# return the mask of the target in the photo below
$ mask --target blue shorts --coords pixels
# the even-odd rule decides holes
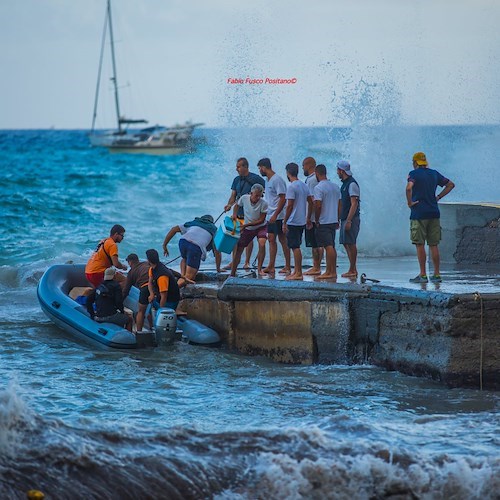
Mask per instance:
[[[179,239],[179,248],[182,258],[186,260],[186,265],[197,270],[199,269],[201,261],[202,252],[199,246],[183,238]]]
[[[357,238],[359,232],[360,226],[360,219],[358,215],[352,219],[350,231],[346,231],[345,228],[346,220],[341,221],[339,242],[344,245],[349,244],[353,245],[356,244]]]

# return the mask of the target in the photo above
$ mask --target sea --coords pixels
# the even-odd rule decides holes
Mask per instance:
[[[431,165],[457,184],[446,200],[499,202],[498,164],[499,125],[440,126],[389,125],[368,127],[260,128],[198,129],[196,148],[187,154],[174,156],[112,154],[104,149],[90,147],[85,130],[6,130],[0,131],[0,489],[0,499],[25,499],[29,490],[40,490],[47,499],[496,499],[500,498],[499,394],[472,389],[451,389],[435,381],[386,371],[370,365],[337,364],[305,366],[280,365],[264,358],[242,356],[224,347],[208,348],[179,343],[162,348],[136,351],[107,350],[84,342],[57,328],[41,311],[36,294],[37,281],[49,266],[70,261],[83,264],[113,224],[123,224],[127,233],[119,248],[121,258],[134,251],[143,259],[147,248],[160,249],[168,228],[203,214],[222,216],[238,157],[247,157],[254,173],[258,159],[269,156],[276,172],[284,177],[284,165],[311,156],[326,165],[330,178],[338,183],[335,166],[340,159],[348,159],[361,188],[362,227],[359,240],[359,259],[390,259],[414,255],[408,239],[408,210],[405,200],[405,186],[414,151],[424,151]],[[169,258],[175,259],[179,253],[173,241]],[[209,258],[202,268],[212,270],[215,263]]]

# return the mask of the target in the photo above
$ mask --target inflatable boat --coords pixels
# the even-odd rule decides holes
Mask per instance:
[[[183,316],[177,317],[175,311],[168,309],[160,309],[156,315],[154,332],[135,334],[117,325],[110,323],[103,323],[92,320],[81,300],[89,289],[89,284],[85,276],[85,265],[64,264],[51,266],[43,275],[38,285],[37,294],[40,305],[45,314],[58,326],[81,339],[94,341],[111,348],[128,349],[134,349],[153,346],[163,343],[169,343],[178,337],[189,343],[205,345],[218,345],[221,340],[217,332],[194,320],[189,319]],[[139,295],[139,290],[133,286],[123,304],[133,312],[137,312],[137,303]]]

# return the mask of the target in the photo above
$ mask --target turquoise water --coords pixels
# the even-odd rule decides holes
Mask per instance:
[[[407,210],[403,196],[412,153],[422,148],[434,166],[458,184],[449,201],[500,201],[498,183],[493,183],[500,126],[347,130],[341,129],[266,129],[204,130],[207,141],[192,154],[176,157],[152,157],[141,155],[111,155],[103,150],[89,148],[84,131],[0,131],[1,156],[0,279],[0,486],[1,498],[24,498],[27,490],[38,487],[52,498],[380,498],[398,494],[412,498],[494,498],[499,489],[498,395],[485,391],[449,389],[433,382],[384,371],[371,366],[337,365],[302,367],[276,365],[265,359],[239,356],[224,349],[205,349],[180,343],[162,350],[130,352],[105,351],[74,339],[51,323],[41,312],[36,297],[37,280],[49,265],[66,261],[85,262],[95,244],[117,222],[128,230],[119,255],[135,251],[142,257],[147,247],[159,248],[168,227],[205,212],[218,216],[227,200],[236,158],[245,154],[253,167],[261,156],[270,156],[278,173],[286,163],[311,155],[331,168],[340,157],[350,157],[353,170],[361,185],[364,228],[360,243],[362,258],[414,253],[407,241]]]

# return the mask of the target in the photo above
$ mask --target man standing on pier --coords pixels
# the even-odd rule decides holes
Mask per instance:
[[[268,209],[268,204],[263,198],[264,187],[257,183],[252,186],[250,193],[242,196],[238,201],[238,204],[234,206],[233,213],[233,220],[237,220],[238,207],[244,206],[244,223],[240,225],[240,237],[236,246],[236,251],[233,257],[231,272],[231,276],[236,276],[236,272],[243,251],[254,238],[257,237],[259,247],[257,271],[259,275],[265,274],[262,269],[263,262],[265,257],[265,244],[267,240],[267,225],[266,221]]]
[[[316,167],[316,176],[319,183],[314,189],[315,225],[315,236],[318,245],[325,249],[326,255],[326,269],[325,273],[319,275],[316,279],[333,279],[337,278],[337,253],[335,247],[335,233],[338,226],[338,216],[340,204],[340,190],[338,186],[327,179],[327,170],[325,165],[321,164]]]
[[[357,259],[357,238],[360,226],[360,190],[357,182],[352,175],[349,161],[342,160],[337,163],[337,173],[342,182],[341,191],[340,231],[340,244],[344,245],[349,261],[349,270],[340,276],[352,279],[356,279],[358,274],[356,265]]]
[[[411,241],[416,247],[417,257],[420,269],[419,275],[409,281],[415,283],[427,283],[425,242],[427,242],[434,268],[434,274],[429,278],[433,282],[441,282],[440,269],[440,258],[438,246],[441,239],[440,214],[438,201],[448,194],[456,185],[437,171],[429,168],[426,156],[423,152],[416,152],[413,157],[413,170],[409,172],[406,193],[407,204],[411,211],[410,218],[410,225]],[[445,188],[436,196],[437,186]]]
[[[227,204],[226,204],[223,211],[228,212],[241,197],[242,195],[249,194],[253,185],[256,184],[260,184],[264,188],[266,183],[262,177],[249,171],[249,165],[248,160],[244,157],[242,157],[237,160],[236,167],[238,174],[234,179],[231,186],[231,194]],[[253,248],[253,241],[246,247],[246,256],[244,268],[250,268],[250,261]],[[238,219],[242,225],[244,222],[244,211],[242,206],[238,207]],[[224,269],[231,269],[231,265],[227,265]]]
[[[288,280],[303,280],[302,267],[302,255],[300,247],[302,242],[302,235],[306,225],[307,214],[312,213],[312,209],[313,198],[306,184],[298,179],[298,172],[299,168],[296,163],[288,163],[286,167],[287,176],[290,184],[287,189],[286,197],[287,201],[287,206],[283,224],[283,229],[287,237],[288,246],[293,253],[294,259],[294,271],[284,279]]]
[[[305,232],[305,239],[306,247],[312,248],[313,266],[305,272],[304,275],[319,275],[321,272],[321,262],[323,255],[323,248],[319,246],[316,240],[316,236],[314,224],[315,222],[315,213],[313,207],[313,211],[310,215],[308,212],[307,222]],[[312,157],[307,157],[302,161],[303,172],[306,178],[305,183],[308,187],[314,199],[314,190],[318,183],[315,172],[316,168],[316,160]]]
[[[264,197],[268,204],[267,221],[267,228],[269,244],[269,264],[263,271],[264,273],[275,274],[275,264],[277,253],[277,244],[276,239],[278,238],[282,247],[285,261],[285,266],[279,273],[286,274],[291,273],[290,260],[290,251],[287,245],[285,234],[283,232],[283,219],[285,214],[286,194],[287,187],[285,182],[272,168],[271,162],[269,158],[262,158],[257,164],[261,175],[267,179],[266,181]]]

